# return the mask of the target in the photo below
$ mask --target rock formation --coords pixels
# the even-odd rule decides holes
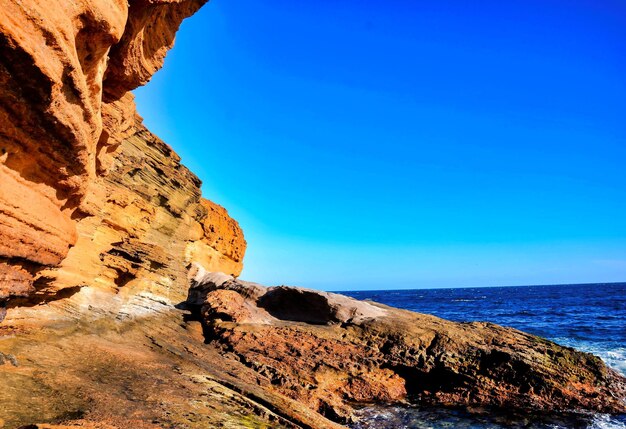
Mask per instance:
[[[400,402],[409,400],[438,405],[481,405],[536,410],[583,409],[624,412],[625,381],[596,358],[511,329],[481,323],[459,324],[336,295],[289,287],[267,287],[238,280],[246,245],[241,229],[223,208],[201,197],[200,181],[184,167],[172,149],[147,130],[137,114],[130,91],[146,83],[161,66],[181,21],[195,12],[207,0],[0,0],[0,339],[0,427],[126,429],[233,427],[334,428],[351,419],[354,402]]]
[[[0,301],[20,297],[22,302],[39,302],[70,293],[85,285],[115,290],[137,280],[169,297],[171,285],[184,277],[190,263],[197,260],[209,269],[239,275],[246,244],[239,226],[221,207],[200,198],[200,181],[183,166],[174,152],[144,127],[135,111],[131,90],[147,82],[161,66],[181,21],[199,8],[206,0],[81,0],[71,3],[55,0],[45,2],[1,0],[0,9],[0,184]]]
[[[396,309],[374,303],[362,302],[340,295],[284,286],[267,288],[222,275],[207,274],[199,270],[195,276],[188,303],[199,308],[205,325],[207,339],[221,347],[225,358],[237,360],[258,373],[259,381],[267,390],[279,392],[306,405],[333,420],[343,422],[350,421],[354,404],[378,402],[387,403],[409,401],[421,404],[445,406],[488,407],[536,411],[573,410],[595,410],[603,412],[626,412],[626,379],[607,367],[598,357],[577,351],[522,332],[488,323],[454,323],[431,316]]]

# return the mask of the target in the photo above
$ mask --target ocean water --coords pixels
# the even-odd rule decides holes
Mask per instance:
[[[381,291],[359,291],[341,292],[359,299],[369,299],[392,306],[434,315],[454,321],[487,321],[515,328],[550,339],[560,344],[598,355],[610,366],[626,376],[626,283],[599,284],[476,288],[395,290]],[[412,407],[379,406],[362,408],[359,412],[363,419],[354,429],[389,428],[451,428],[484,429],[517,428],[540,429],[548,428],[605,429],[626,429],[626,416],[611,416],[598,414],[558,416],[523,416],[501,415],[488,412],[477,415],[458,410]]]

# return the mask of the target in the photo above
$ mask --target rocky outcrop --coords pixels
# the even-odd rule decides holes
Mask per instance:
[[[222,358],[218,349],[204,343],[200,323],[186,311],[174,307],[166,302],[151,302],[150,309],[141,317],[126,318],[112,317],[109,310],[101,318],[96,316],[107,302],[92,295],[97,289],[83,288],[75,296],[41,306],[28,317],[17,319],[11,314],[0,326],[0,356],[0,427],[8,429],[25,428],[155,429],[184,428],[188,429],[231,428],[340,429],[337,425],[296,401],[258,385],[256,372],[235,361]],[[60,307],[63,302],[76,301],[82,294],[89,294],[91,308],[86,306],[80,313],[52,311],[50,307]]]
[[[201,222],[202,229],[198,231],[197,239],[189,241],[186,248],[185,260],[196,262],[210,271],[230,273],[240,273],[243,267],[243,259],[246,247],[246,243],[241,229],[236,221],[230,217],[224,208],[210,201],[203,199],[200,201],[202,213],[207,213]]]
[[[105,290],[84,288],[71,297],[39,306],[28,314],[14,310],[0,326],[0,427],[13,428],[40,422],[36,427],[127,429],[247,427],[339,429],[339,423],[352,420],[354,403],[384,402],[389,403],[409,402],[451,406],[492,406],[505,409],[554,411],[575,409],[623,412],[626,381],[594,357],[512,329],[483,323],[453,323],[431,316],[403,311],[334,294],[282,286],[268,288],[219,273],[209,273],[195,265],[186,308],[135,290],[135,299],[124,307],[149,308],[142,317],[111,317]],[[69,304],[82,301],[88,304],[83,309]]]
[[[180,23],[204,4],[207,0],[80,0],[69,3],[55,0],[49,2],[0,0],[0,239],[0,301],[21,297],[8,305],[52,299],[83,286],[118,289],[139,278],[168,297],[175,285],[181,285],[176,294],[184,294],[186,271],[190,263],[197,260],[208,268],[236,275],[241,271],[245,242],[238,224],[220,207],[200,198],[200,181],[184,167],[173,151],[144,127],[136,113],[131,90],[147,82],[161,66]]]
[[[358,301],[339,295],[285,286],[267,288],[235,279],[197,271],[189,297],[189,303],[198,307],[205,323],[207,339],[222,348],[224,358],[237,360],[258,373],[259,383],[267,389],[295,399],[332,420],[343,422],[350,421],[354,404],[377,402],[391,403],[409,401],[424,405],[486,407],[535,411],[594,410],[602,412],[626,412],[626,379],[608,367],[598,358],[513,329],[486,323],[454,323],[432,316],[403,311],[378,304]]]
[[[106,429],[151,428],[261,427],[334,429],[351,419],[354,403],[414,401],[421,404],[510,407],[526,410],[584,409],[611,412],[625,412],[626,381],[594,357],[514,330],[483,323],[459,324],[328,293],[283,286],[270,288],[238,280],[246,245],[241,229],[222,207],[202,198],[199,179],[183,166],[173,150],[145,128],[135,109],[131,90],[146,83],[161,66],[180,24],[207,0],[0,0],[0,322],[0,422],[0,427],[83,428]]]

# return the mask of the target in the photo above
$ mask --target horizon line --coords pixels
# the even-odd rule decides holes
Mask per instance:
[[[626,281],[619,281],[615,282],[568,283],[544,284],[518,285],[506,285],[484,286],[465,286],[443,287],[408,288],[392,289],[382,289],[338,290],[323,290],[326,292],[338,293],[351,292],[392,292],[396,291],[419,290],[465,289],[478,289],[501,288],[528,287],[539,287],[562,286],[578,286],[601,285],[619,285],[626,284]]]

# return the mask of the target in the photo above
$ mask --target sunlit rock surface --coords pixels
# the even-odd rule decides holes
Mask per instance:
[[[149,289],[164,296],[184,296],[185,285],[178,287],[190,263],[197,260],[210,269],[237,275],[241,270],[245,244],[240,228],[221,207],[201,199],[199,180],[182,165],[176,154],[141,124],[129,91],[147,82],[160,67],[182,20],[193,13],[206,1],[188,0],[34,1],[0,0],[0,248],[0,301],[40,302],[71,293],[83,286],[118,289],[137,281],[151,285]]]
[[[333,420],[341,422],[351,421],[355,403],[388,403],[410,401],[424,405],[482,407],[536,411],[593,410],[603,412],[625,412],[626,380],[595,356],[577,351],[522,332],[488,323],[455,323],[432,316],[400,310],[374,303],[358,301],[341,295],[283,286],[266,288],[226,276],[197,272],[187,302],[198,307],[206,328],[205,334],[208,340],[222,348],[224,357],[241,362],[258,373],[259,383],[268,389],[293,398]]]
[[[270,288],[239,280],[246,244],[240,227],[223,208],[201,197],[199,180],[185,168],[170,147],[148,131],[137,114],[130,91],[146,83],[161,66],[181,21],[201,7],[205,0],[0,0],[0,351],[0,427],[124,429],[129,428],[205,428],[210,427],[335,428],[351,419],[353,402],[401,402],[409,400],[444,405],[487,405],[537,410],[572,408],[624,412],[624,380],[595,358],[511,329],[488,324],[459,324],[331,294],[284,286]]]

